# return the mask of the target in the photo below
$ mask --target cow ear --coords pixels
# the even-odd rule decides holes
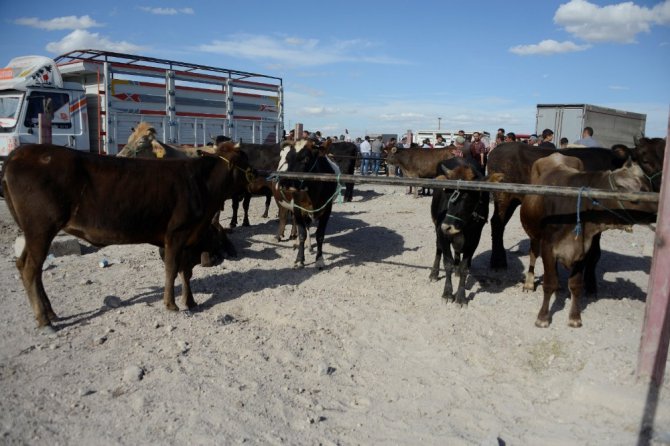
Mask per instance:
[[[452,175],[452,171],[447,168],[444,164],[440,164],[440,168],[444,173],[445,179],[451,179]]]
[[[391,153],[395,154],[396,152],[397,154],[398,148],[394,146],[391,150]]]
[[[622,144],[617,144],[612,146],[611,150],[615,158],[619,160],[623,161],[630,157],[632,155],[632,151],[626,146]]]
[[[504,174],[500,173],[493,173],[486,178],[486,181],[490,182],[494,182],[499,183],[497,182],[502,182],[504,178]]]

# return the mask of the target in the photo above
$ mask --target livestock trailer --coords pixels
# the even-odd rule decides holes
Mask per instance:
[[[544,129],[550,129],[554,131],[554,140],[557,145],[562,137],[566,137],[570,144],[582,137],[583,129],[588,126],[594,129],[594,138],[604,147],[610,147],[615,144],[623,144],[631,147],[634,143],[634,139],[644,135],[646,123],[646,114],[631,112],[586,104],[538,104],[536,118],[536,134],[541,134]]]
[[[87,49],[72,51],[52,59],[41,56],[28,56],[12,59],[7,67],[0,70],[0,155],[5,155],[18,145],[38,141],[37,118],[39,113],[50,111],[53,143],[81,150],[115,155],[125,144],[135,125],[142,121],[152,123],[163,142],[175,144],[204,145],[217,135],[225,135],[237,141],[260,143],[279,143],[283,130],[283,85],[280,77],[135,55]]]

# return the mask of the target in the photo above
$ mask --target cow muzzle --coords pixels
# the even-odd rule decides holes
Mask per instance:
[[[440,227],[441,231],[446,234],[451,235],[455,235],[461,232],[461,229],[454,225],[455,224],[450,224],[446,222],[443,222]]]

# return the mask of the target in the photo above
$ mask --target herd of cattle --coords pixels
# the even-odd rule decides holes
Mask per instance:
[[[249,200],[253,194],[266,196],[265,217],[273,197],[279,207],[280,223],[276,238],[281,239],[289,217],[298,240],[295,267],[303,267],[310,223],[316,220],[316,267],[324,268],[322,246],[334,199],[339,195],[340,183],[311,180],[270,179],[268,175],[275,171],[306,172],[324,174],[354,174],[358,148],[349,142],[317,144],[309,140],[287,141],[275,146],[224,142],[212,147],[189,148],[168,146],[157,139],[155,129],[141,122],[117,157],[101,156],[52,145],[28,144],[13,151],[3,165],[0,191],[25,238],[25,247],[16,262],[38,326],[50,328],[57,319],[42,283],[42,267],[53,239],[60,230],[81,238],[96,246],[148,243],[159,247],[165,266],[164,304],[170,310],[178,310],[174,296],[174,282],[178,273],[182,281],[182,304],[189,309],[196,305],[189,284],[195,264],[213,265],[236,253],[219,222],[219,214],[226,200],[233,200],[232,226],[237,225],[237,206],[241,199],[244,211],[243,225],[248,225]],[[491,268],[506,268],[503,230],[517,207],[521,205],[521,222],[531,241],[530,266],[523,289],[535,289],[534,264],[541,255],[545,269],[543,280],[544,300],[535,324],[545,328],[552,321],[547,304],[558,287],[556,266],[558,261],[571,270],[569,288],[571,293],[570,326],[581,327],[579,300],[583,288],[592,293],[596,291],[595,266],[600,256],[600,236],[603,230],[656,221],[657,203],[611,200],[593,201],[537,195],[520,195],[513,190],[493,193],[494,211],[491,219],[492,245]],[[623,191],[659,191],[665,140],[642,138],[632,148],[547,150],[512,142],[496,147],[489,156],[487,177],[467,160],[453,155],[451,149],[403,149],[387,154],[387,164],[398,166],[406,177],[448,179],[578,187]],[[429,279],[438,280],[441,261],[447,273],[442,298],[465,304],[465,280],[489,213],[490,193],[470,190],[435,189],[430,212],[436,229],[436,253]],[[455,269],[460,278],[455,294],[450,276]],[[344,199],[351,202],[354,184],[347,184]]]

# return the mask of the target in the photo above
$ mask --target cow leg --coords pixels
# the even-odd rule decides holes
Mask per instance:
[[[556,259],[549,245],[542,242],[541,249],[542,261],[544,266],[543,287],[543,302],[535,323],[536,327],[545,328],[549,326],[551,322],[551,316],[549,313],[549,304],[552,296],[558,288],[558,275]]]
[[[266,190],[265,201],[265,209],[263,215],[262,213],[262,218],[268,218],[269,210],[271,204],[272,196],[272,192],[268,189]]]
[[[232,215],[230,223],[230,228],[234,228],[237,226],[238,222],[239,197],[240,196],[236,195],[235,194],[232,198]]]
[[[166,243],[165,246],[164,262],[165,268],[165,277],[164,294],[163,298],[166,308],[171,311],[178,311],[179,309],[175,303],[174,294],[174,284],[179,268],[177,259],[181,257],[182,246],[177,247],[177,244],[173,240],[172,243]]]
[[[434,260],[429,277],[430,282],[437,281],[439,277],[439,273],[440,263],[441,262],[443,253],[441,247],[439,233],[436,236],[436,251]]]
[[[318,222],[316,233],[316,242],[317,246],[316,259],[316,265],[319,270],[325,269],[325,263],[323,259],[322,247],[325,237],[325,232],[326,228],[332,209],[330,204],[319,217]]]
[[[292,224],[292,228],[289,237],[290,240],[296,240],[298,236],[298,227],[295,216],[294,212],[289,212],[288,216],[291,218]]]
[[[277,241],[281,241],[284,237],[289,211],[282,206],[278,206],[279,217],[279,221],[277,233],[275,237]]]
[[[190,279],[192,278],[192,267],[184,264],[183,269],[179,272],[182,283],[182,303],[186,308],[191,309],[197,306],[192,294],[190,283]]]
[[[345,188],[344,201],[347,202],[351,202],[353,199],[353,197],[354,183],[346,183]]]
[[[294,213],[294,223],[297,227],[298,235],[298,239],[297,248],[298,252],[294,264],[294,268],[304,268],[304,263],[305,259],[304,250],[307,229],[305,224],[301,217],[296,217],[296,213]]]
[[[584,261],[579,261],[573,265],[570,276],[568,280],[568,285],[571,295],[571,301],[568,325],[574,328],[578,328],[582,326],[580,310],[580,300],[584,285],[583,275],[584,267]]]
[[[26,242],[23,250],[16,262],[17,269],[19,270],[26,293],[37,323],[38,328],[52,325],[51,321],[57,318],[52,309],[42,283],[42,270],[53,236],[37,237],[26,233],[25,238]]]
[[[457,289],[455,297],[455,302],[460,306],[466,305],[467,303],[465,296],[465,289],[466,281],[469,271],[469,258],[464,257],[462,261],[457,265],[457,271],[459,275],[459,280]]]
[[[490,221],[491,225],[492,251],[490,261],[490,267],[493,269],[507,269],[507,261],[503,238],[505,227],[519,204],[519,200],[512,200],[505,197],[501,198],[497,196],[501,193],[494,193],[494,211]]]
[[[243,203],[243,210],[244,214],[242,226],[245,227],[251,226],[250,225],[248,214],[251,197],[251,193],[246,193],[244,194]]]
[[[454,264],[454,259],[453,259],[450,246],[442,244],[443,256],[443,261],[445,272],[445,284],[443,292],[442,297],[447,302],[455,302],[455,297],[453,293],[452,280],[452,275]]]
[[[584,261],[584,288],[587,294],[597,294],[596,266],[601,256],[601,246],[600,248],[601,233],[598,233],[593,237],[590,249],[586,254]]]
[[[540,253],[540,240],[531,238],[530,242],[529,259],[529,266],[528,271],[526,275],[525,282],[523,286],[524,291],[535,291],[535,276],[534,272],[537,259]]]

